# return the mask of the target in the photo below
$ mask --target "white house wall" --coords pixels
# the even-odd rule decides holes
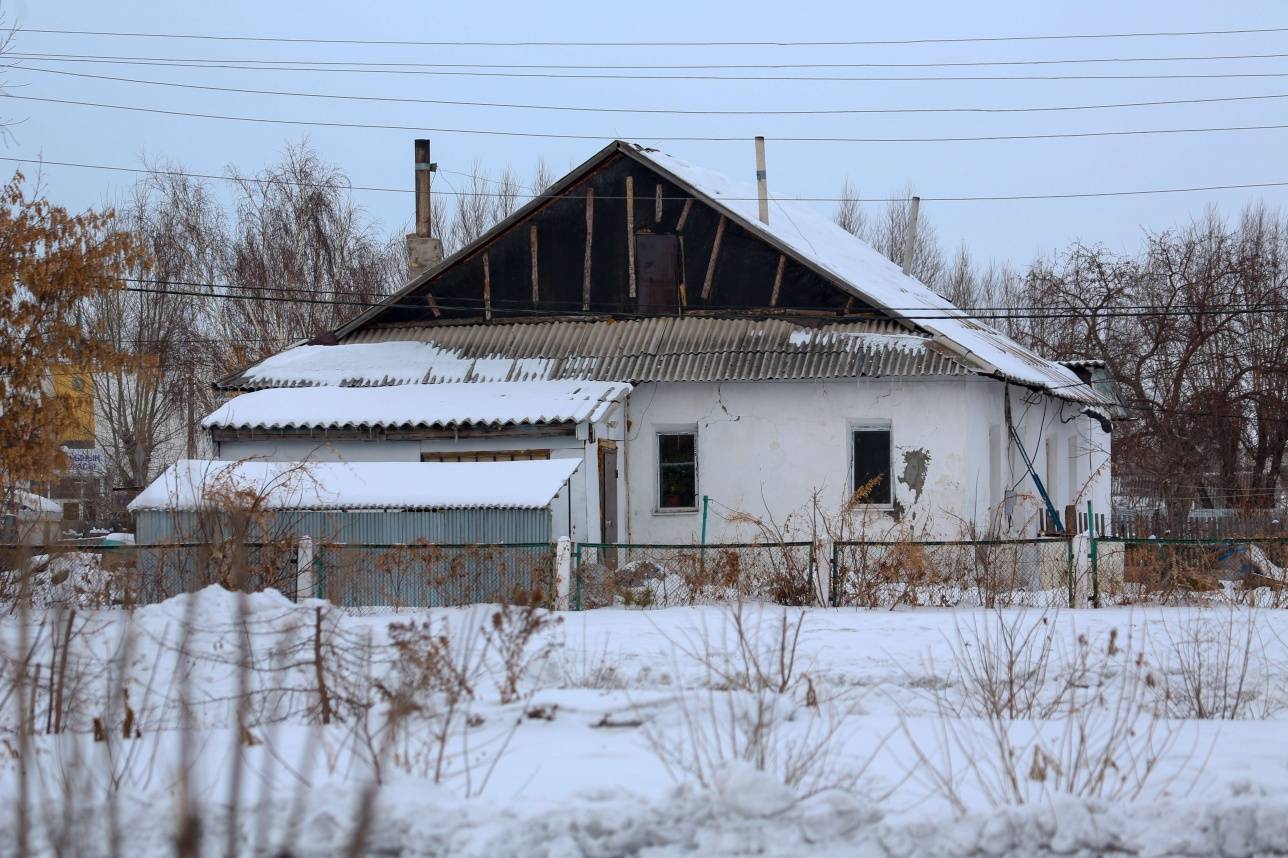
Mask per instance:
[[[1036,534],[1041,506],[1024,466],[1004,433],[1003,383],[987,378],[951,380],[877,379],[819,382],[640,384],[630,396],[624,469],[626,541],[689,543],[701,536],[701,500],[695,513],[658,510],[656,433],[693,428],[697,429],[698,495],[711,497],[707,536],[709,542],[748,540],[756,536],[754,526],[734,520],[736,511],[792,528],[797,537],[809,536],[812,496],[817,490],[821,515],[835,516],[851,492],[850,433],[854,424],[875,423],[891,425],[894,504],[898,511],[898,528],[921,538],[959,538],[973,528],[986,533],[994,510],[1011,487],[1017,498],[1002,535]],[[1061,456],[1052,498],[1060,512],[1071,499],[1065,454],[1072,436],[1079,454],[1077,478],[1084,481],[1108,459],[1107,437],[1077,406],[1011,386],[1013,418],[1027,449],[1041,449],[1049,437]],[[870,509],[852,519],[874,536],[897,524],[893,511]],[[1081,498],[1090,496],[1098,510],[1108,511],[1108,468]],[[990,426],[999,440],[998,486],[995,492],[990,472]]]
[[[850,430],[857,422],[889,423],[892,433],[893,491],[899,520],[888,510],[869,510],[853,518],[874,537],[893,528],[920,538],[959,538],[967,534],[1007,536],[1036,535],[1043,506],[1022,459],[1005,431],[1003,382],[975,377],[955,379],[868,379],[819,382],[649,383],[637,385],[626,406],[592,427],[581,425],[577,437],[495,437],[409,441],[223,441],[219,446],[220,459],[266,458],[271,460],[418,461],[422,452],[549,449],[555,458],[581,458],[582,464],[554,507],[556,532],[587,543],[601,541],[597,443],[604,439],[618,442],[618,541],[688,544],[700,538],[702,512],[657,510],[657,431],[697,429],[698,496],[711,496],[707,541],[742,541],[757,537],[754,526],[732,520],[736,511],[794,528],[796,537],[809,536],[811,496],[817,489],[821,515],[834,515],[851,493]],[[1107,513],[1111,509],[1108,470],[1109,436],[1079,406],[1011,384],[1012,420],[1059,513],[1070,503]]]

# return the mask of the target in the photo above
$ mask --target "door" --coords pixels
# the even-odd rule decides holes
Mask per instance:
[[[675,314],[679,307],[679,236],[663,234],[640,233],[636,237],[636,267],[638,306],[639,312],[647,314]]]
[[[604,543],[615,543],[619,541],[618,524],[618,452],[616,441],[600,440],[598,444],[600,517],[601,529],[600,541]],[[609,568],[616,568],[616,550],[609,549],[602,552],[601,560]]]

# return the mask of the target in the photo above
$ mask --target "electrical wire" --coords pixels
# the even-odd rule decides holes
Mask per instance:
[[[475,71],[418,68],[360,67],[355,63],[325,64],[319,61],[211,60],[171,58],[123,57],[99,55],[67,55],[11,53],[5,56],[15,60],[32,60],[48,62],[154,66],[173,68],[231,69],[253,71],[281,71],[489,78],[587,80],[759,81],[798,82],[930,82],[1033,81],[1249,79],[1287,77],[1288,72],[1249,72],[1105,74],[865,76],[843,75],[755,75],[578,73],[491,71]]]
[[[600,135],[419,126],[312,120],[298,120],[217,114],[34,96],[0,93],[0,98],[174,116],[263,124],[456,134],[527,138],[600,141],[620,139],[619,135]],[[853,137],[831,136],[778,136],[765,138],[779,142],[842,143],[880,143],[887,144],[987,142],[1093,138],[1223,132],[1239,132],[1288,129],[1288,123],[1275,124],[1157,129],[1145,129],[942,137]],[[746,140],[746,135],[728,136],[662,136],[634,135],[635,139],[663,142],[740,142]]]
[[[1223,103],[1253,102],[1288,98],[1288,93],[1069,105],[1002,107],[912,107],[796,109],[698,109],[561,105],[342,94],[218,86],[95,74],[23,65],[11,67],[15,70],[90,79],[216,92],[386,103],[426,104],[523,110],[562,112],[673,115],[692,116],[820,116],[839,115],[973,113],[985,114],[1038,113]]]
[[[385,300],[371,301],[341,298],[326,300],[318,298],[310,290],[298,287],[248,287],[187,281],[162,281],[137,278],[120,278],[137,285],[124,287],[127,292],[186,296],[220,300],[251,300],[278,301],[314,305],[373,307],[430,312],[425,302],[405,303]],[[978,313],[955,307],[939,311],[923,306],[902,310],[883,306],[880,311],[896,313],[901,320],[910,321],[960,320],[964,318],[1004,320],[1063,319],[1086,319],[1088,314],[1081,310],[1045,310],[1041,308],[1024,308],[1023,312]],[[440,310],[478,310],[489,304],[506,313],[547,316],[553,313],[567,317],[601,318],[607,315],[623,318],[651,318],[653,314],[623,312],[581,311],[579,302],[568,302],[577,305],[560,308],[557,302],[546,301],[547,306],[540,308],[509,306],[499,299],[443,298],[435,296]],[[1288,306],[1230,309],[1157,307],[1103,312],[1096,314],[1100,319],[1182,316],[1288,314]],[[749,308],[732,305],[705,305],[700,309],[711,312],[744,312]],[[255,289],[258,294],[245,294],[241,292],[192,292],[193,287],[209,289]],[[798,307],[783,310],[838,312],[836,307]],[[181,289],[155,288],[160,285],[185,287]],[[528,302],[515,299],[514,305]]]
[[[1041,194],[936,196],[920,195],[921,202],[987,202],[1097,198],[1270,188],[1288,186],[1288,181],[1263,182],[1154,189]],[[0,161],[74,168],[263,184],[281,184],[298,187],[332,188],[353,191],[412,194],[414,189],[358,185],[340,185],[321,183],[304,183],[275,178],[265,179],[148,168],[139,168],[41,159],[0,156]],[[787,197],[775,195],[773,200],[785,202],[841,202],[850,199],[842,197],[799,196]],[[500,193],[451,190],[447,192],[435,190],[436,195],[464,197],[476,196],[495,197],[508,196]],[[873,197],[853,200],[862,204],[906,202],[908,197]],[[486,177],[440,168],[439,171],[486,181],[496,181]],[[531,199],[558,199],[567,197],[561,194],[535,194]],[[669,196],[663,198],[664,202],[687,201],[694,198],[687,196]],[[749,201],[756,198],[728,196],[721,198],[727,201]],[[624,196],[598,195],[599,199],[624,200]]]
[[[251,62],[268,65],[300,65],[443,69],[545,71],[704,71],[787,70],[889,68],[950,68],[996,66],[1030,66],[1135,63],[1190,62],[1277,59],[1288,57],[1288,53],[1271,53],[1185,56],[1077,58],[911,62],[718,63],[684,64],[653,63],[645,64],[553,64],[347,60],[279,59],[256,58],[248,60],[217,58],[114,56],[110,55],[15,51],[6,55],[19,59],[42,59],[73,60],[82,59],[139,60],[157,62],[169,61],[211,63]]]
[[[1288,27],[1241,28],[1185,31],[1151,31],[1100,33],[933,37],[894,39],[789,41],[785,40],[755,41],[558,41],[549,40],[499,41],[376,39],[285,37],[134,31],[112,31],[23,27],[20,32],[65,35],[221,41],[301,43],[316,44],[404,45],[413,46],[474,47],[800,47],[986,43],[1144,38],[1161,38],[1261,34],[1288,32]]]

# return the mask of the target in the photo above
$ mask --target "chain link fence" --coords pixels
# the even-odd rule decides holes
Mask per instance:
[[[1209,539],[1112,538],[1098,542],[1102,555],[1119,556],[1125,589],[1129,597],[1137,600],[1162,603],[1190,601],[1208,596],[1233,594],[1270,607],[1288,606],[1288,536]]]
[[[1084,606],[1094,598],[1097,590],[1108,591],[1116,588],[1112,561],[1098,564],[1096,568],[1078,559],[1087,558],[1086,539],[1081,549],[1070,539],[1029,539],[1019,540],[935,541],[836,541],[831,548],[831,605],[887,609],[895,606],[982,607],[1027,606],[1043,607]]]
[[[789,605],[820,605],[825,595],[818,571],[816,545],[808,542],[692,545],[688,544],[622,544],[580,543],[574,548],[571,604],[574,609],[620,606],[641,607],[668,607],[745,599]]]

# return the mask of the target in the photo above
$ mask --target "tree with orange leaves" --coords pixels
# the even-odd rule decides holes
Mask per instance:
[[[100,291],[121,288],[123,273],[143,260],[135,236],[117,227],[114,211],[73,213],[42,198],[29,199],[21,172],[0,190],[0,488],[6,495],[26,481],[50,479],[66,465],[60,444],[77,408],[62,386],[53,383],[58,372],[91,373],[122,358],[86,320],[85,301]]]

